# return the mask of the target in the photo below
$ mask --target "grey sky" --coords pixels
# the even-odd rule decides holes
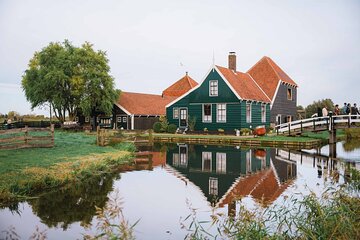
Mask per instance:
[[[26,100],[20,87],[21,77],[35,51],[40,50],[52,41],[62,41],[69,38],[76,46],[88,41],[94,44],[95,49],[106,50],[110,60],[111,72],[115,79],[117,88],[127,91],[161,94],[161,91],[180,78],[188,71],[191,77],[200,82],[212,64],[214,52],[216,65],[227,66],[227,56],[229,51],[237,51],[237,67],[239,71],[246,71],[264,55],[271,57],[299,86],[297,103],[305,106],[318,99],[331,98],[335,103],[352,102],[359,103],[360,77],[360,1],[294,1],[235,1],[201,1],[187,0],[171,1],[167,0],[135,1],[110,0],[96,1],[66,0],[59,1],[41,0],[24,1],[8,0],[0,0],[0,113],[6,113],[11,110],[30,114],[30,105]],[[45,112],[40,110],[34,110],[38,113]]]

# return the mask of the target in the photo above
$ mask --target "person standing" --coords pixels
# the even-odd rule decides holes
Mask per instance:
[[[339,106],[340,105],[336,104],[334,110],[334,115],[340,115],[340,111]]]
[[[354,115],[359,115],[359,111],[357,107],[357,105],[355,102],[353,106],[351,109],[351,114]]]
[[[328,111],[325,105],[324,108],[322,110],[322,116],[325,117],[328,115]]]
[[[347,110],[346,112],[347,108],[347,103],[344,103],[344,105],[341,112],[342,115],[346,115],[346,114]]]
[[[346,110],[346,114],[348,114],[348,116],[351,112],[351,104],[349,103],[348,102]]]

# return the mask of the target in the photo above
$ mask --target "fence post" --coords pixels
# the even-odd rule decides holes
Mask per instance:
[[[96,130],[97,132],[97,145],[100,146],[100,126],[97,126]]]
[[[153,143],[153,130],[151,129],[149,129],[149,143]]]
[[[290,137],[290,128],[291,122],[289,122],[288,125],[288,134]]]
[[[54,145],[54,124],[50,124],[51,137],[51,141],[53,147]]]
[[[28,127],[26,124],[25,128],[24,141],[24,142],[27,147],[28,144]]]

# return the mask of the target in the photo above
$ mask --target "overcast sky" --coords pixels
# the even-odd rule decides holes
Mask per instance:
[[[360,103],[360,0],[330,1],[297,1],[266,0],[262,1],[235,1],[153,0],[149,1],[101,0],[96,1],[68,0],[55,1],[47,0],[0,0],[0,113],[6,113],[13,109],[23,114],[31,112],[30,105],[27,101],[21,88],[21,78],[33,53],[40,50],[51,42],[61,42],[66,38],[79,47],[85,40],[94,44],[94,48],[106,51],[110,61],[111,73],[115,79],[116,87],[124,91],[160,94],[167,87],[179,79],[188,71],[190,76],[200,83],[212,64],[214,54],[216,65],[227,66],[227,56],[229,51],[235,51],[237,55],[237,70],[245,72],[261,58],[266,55],[270,57],[299,85],[298,94],[298,104],[305,106],[318,99],[331,98],[335,103],[354,102]],[[44,110],[35,109],[35,113],[44,113]]]

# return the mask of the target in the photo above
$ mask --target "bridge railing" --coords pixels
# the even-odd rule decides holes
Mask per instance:
[[[330,116],[321,117],[317,117],[299,120],[281,124],[274,127],[277,133],[277,134],[286,132],[290,135],[291,131],[300,130],[301,133],[305,129],[313,131],[322,130],[330,130],[334,128],[338,125],[345,125],[350,128],[353,123],[360,123],[360,115],[336,115],[329,117]]]

